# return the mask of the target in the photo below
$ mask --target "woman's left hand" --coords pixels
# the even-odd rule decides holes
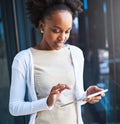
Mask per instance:
[[[101,94],[90,98],[86,99],[86,101],[92,104],[99,102],[103,96],[105,96],[104,92],[103,94],[102,92]],[[96,86],[90,86],[87,90],[87,97],[89,95],[103,90],[103,89]]]

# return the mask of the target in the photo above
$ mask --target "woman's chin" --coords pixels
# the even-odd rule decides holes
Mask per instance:
[[[55,48],[57,49],[55,50],[58,50],[64,47],[64,44],[62,43],[57,43]]]

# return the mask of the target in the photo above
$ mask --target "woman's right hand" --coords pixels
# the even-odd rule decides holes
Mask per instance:
[[[47,105],[50,107],[54,105],[58,97],[59,97],[63,90],[64,91],[66,89],[70,89],[70,87],[65,84],[57,84],[59,85],[53,86],[53,89],[52,87],[51,91],[47,100]]]

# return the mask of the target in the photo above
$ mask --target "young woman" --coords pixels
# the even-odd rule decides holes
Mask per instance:
[[[40,44],[32,48],[27,49],[20,52],[15,56],[12,66],[12,76],[10,94],[9,109],[11,114],[15,116],[26,115],[31,115],[30,118],[29,124],[83,124],[81,116],[81,105],[87,102],[91,103],[95,103],[99,101],[104,94],[101,94],[95,97],[90,98],[85,101],[81,101],[62,107],[61,106],[73,100],[82,99],[91,94],[103,90],[95,86],[90,86],[85,92],[83,86],[83,71],[84,59],[82,51],[78,48],[74,46],[65,44],[69,37],[72,27],[72,23],[76,13],[80,13],[82,9],[81,10],[82,3],[78,0],[29,0],[27,3],[27,8],[29,16],[33,24],[40,29],[43,36]],[[25,102],[24,98],[27,91],[29,100]]]

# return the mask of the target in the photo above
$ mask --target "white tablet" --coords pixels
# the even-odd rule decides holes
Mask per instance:
[[[106,90],[103,90],[99,92],[97,92],[87,96],[85,99],[93,97],[99,95],[108,91],[108,89],[104,89]]]
[[[61,105],[61,107],[63,107],[73,103],[76,103],[80,101],[84,101],[89,98],[99,95],[108,91],[108,89],[104,89],[106,90],[103,90],[99,92],[97,92],[87,96],[86,98],[82,99],[75,100],[65,104]]]

